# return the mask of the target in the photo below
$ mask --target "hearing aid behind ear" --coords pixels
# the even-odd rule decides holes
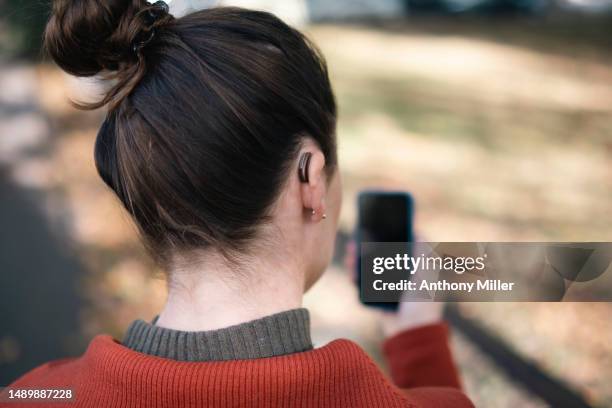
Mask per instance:
[[[299,178],[302,183],[308,183],[309,181],[309,164],[312,156],[312,152],[306,152],[301,155],[299,160],[298,169],[298,174]]]

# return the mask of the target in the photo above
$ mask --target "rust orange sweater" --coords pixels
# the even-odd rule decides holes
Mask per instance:
[[[309,351],[282,356],[258,359],[211,362],[182,362],[150,356],[130,350],[108,336],[97,336],[91,343],[83,356],[44,364],[28,373],[11,385],[11,389],[38,388],[72,388],[76,397],[72,402],[56,405],[75,407],[140,407],[144,408],[173,407],[430,407],[447,407],[460,408],[473,406],[459,389],[459,382],[448,347],[446,326],[431,325],[401,333],[386,342],[384,348],[396,386],[385,377],[374,363],[358,345],[348,340],[336,340],[323,347]],[[8,403],[0,406],[12,407],[16,404]],[[49,402],[43,406],[55,406]]]

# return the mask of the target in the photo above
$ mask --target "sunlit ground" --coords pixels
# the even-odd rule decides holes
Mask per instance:
[[[421,239],[433,241],[611,241],[612,218],[612,72],[602,44],[554,41],[529,25],[528,30],[505,20],[475,29],[473,25],[437,20],[412,26],[410,21],[381,28],[354,26],[314,26],[308,31],[327,56],[341,111],[339,125],[340,163],[345,189],[342,229],[350,232],[355,218],[354,196],[359,189],[372,186],[405,189],[413,193],[417,204],[417,230]],[[32,86],[13,97],[36,97],[43,113],[3,124],[3,132],[18,132],[26,126],[51,126],[50,150],[33,158],[11,162],[11,179],[22,186],[47,192],[44,205],[52,222],[66,227],[90,272],[81,281],[90,305],[82,314],[83,331],[88,337],[103,330],[119,337],[132,318],[152,318],[164,302],[164,281],[151,278],[153,267],[146,260],[126,215],[98,178],[92,160],[93,143],[101,113],[76,113],[64,100],[71,82],[52,67],[4,69],[2,84],[5,90],[22,81]],[[612,406],[611,304],[470,304],[461,306],[462,313],[476,319],[512,344],[521,354],[578,389],[596,406]],[[377,359],[380,336],[376,323],[377,313],[361,308],[346,273],[335,266],[307,296],[306,304],[312,311],[314,338],[319,345],[339,336],[357,340]],[[479,407],[537,407],[546,405],[516,386],[463,337],[454,334],[453,343],[467,390]]]

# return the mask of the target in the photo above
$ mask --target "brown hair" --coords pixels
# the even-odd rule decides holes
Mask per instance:
[[[236,8],[215,8],[200,11],[174,19],[160,3],[152,5],[143,0],[57,0],[45,33],[45,46],[58,65],[67,72],[77,76],[101,75],[115,84],[100,102],[80,107],[88,109],[108,105],[108,113],[96,139],[95,160],[99,175],[115,192],[134,219],[148,248],[157,260],[165,262],[174,251],[214,246],[224,250],[241,250],[255,235],[260,224],[265,221],[305,136],[314,139],[323,151],[330,173],[337,163],[335,139],[336,106],[325,62],[318,49],[300,33],[269,13]]]

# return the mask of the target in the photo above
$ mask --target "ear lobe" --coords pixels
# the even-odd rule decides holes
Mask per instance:
[[[317,220],[324,214],[325,210],[325,182],[323,179],[322,182],[317,183],[312,187],[311,196],[311,204],[310,209],[314,210],[313,219]]]

